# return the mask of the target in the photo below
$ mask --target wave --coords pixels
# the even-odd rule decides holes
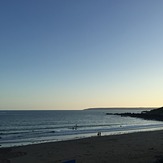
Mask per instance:
[[[49,126],[39,127],[25,127],[27,128],[19,127],[15,127],[15,126],[2,129],[0,129],[0,133],[1,131],[0,135],[4,133],[8,134],[7,133],[13,134],[11,133],[14,131],[21,131],[19,132],[23,133],[23,131],[28,131],[33,132],[39,130],[48,130],[63,129],[73,129],[75,125],[71,125],[57,126],[52,126],[52,127],[48,125]],[[108,127],[120,125],[121,124],[90,124],[88,125],[77,125],[78,130],[79,129],[86,128],[101,127]],[[16,133],[18,132],[13,132]]]
[[[24,132],[21,130],[17,130],[17,132],[10,131],[6,132],[0,133],[1,137],[1,141],[3,139],[20,137],[24,138],[29,137],[39,137],[44,136],[42,137],[51,136],[55,136],[68,135],[72,135],[90,133],[95,133],[100,131],[101,132],[111,132],[122,131],[137,130],[150,129],[159,128],[163,128],[163,124],[157,124],[139,125],[123,125],[116,124],[112,125],[84,125],[78,126],[76,130],[75,130],[71,128],[59,128],[59,130],[51,130],[51,128],[40,130],[29,130]]]

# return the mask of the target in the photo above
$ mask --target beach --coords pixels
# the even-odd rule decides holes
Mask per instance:
[[[120,162],[127,163],[139,163],[137,162],[144,163],[158,163],[163,161],[163,130],[159,131],[140,132],[120,135],[98,136],[87,138],[72,140],[46,143],[29,145],[16,147],[4,148],[0,148],[0,163],[57,163],[61,163],[70,160],[74,160],[78,163],[122,163]]]

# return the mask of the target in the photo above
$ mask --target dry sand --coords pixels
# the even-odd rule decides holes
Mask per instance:
[[[65,141],[40,144],[23,146],[19,147],[9,148],[0,149],[0,163],[61,163],[67,160],[71,160],[75,159],[77,163],[159,163],[163,162],[163,131],[154,131],[150,132],[144,132],[128,134],[120,135],[108,136],[94,137],[82,139]]]

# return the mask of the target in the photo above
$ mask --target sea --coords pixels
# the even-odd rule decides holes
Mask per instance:
[[[85,138],[88,137],[97,136],[97,133],[100,132],[102,136],[107,135],[126,134],[126,133],[147,131],[162,130],[163,128],[163,122],[159,121],[149,120],[144,120],[139,118],[127,117],[122,117],[118,115],[106,115],[106,113],[122,113],[127,112],[138,113],[144,110],[139,109],[97,109],[95,110],[48,110],[17,111],[19,110],[11,111],[0,111],[0,148],[4,147],[19,146],[31,144],[35,144],[47,142],[62,141],[73,139]]]

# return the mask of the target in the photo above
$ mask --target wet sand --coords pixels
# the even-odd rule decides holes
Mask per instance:
[[[75,140],[64,141],[60,142],[54,142],[34,145],[30,145],[18,147],[8,148],[0,148],[0,163],[61,163],[68,160],[76,160],[76,163],[159,163],[163,162],[163,131],[152,131],[150,132],[143,132],[127,134],[122,135],[104,136],[94,137]]]

